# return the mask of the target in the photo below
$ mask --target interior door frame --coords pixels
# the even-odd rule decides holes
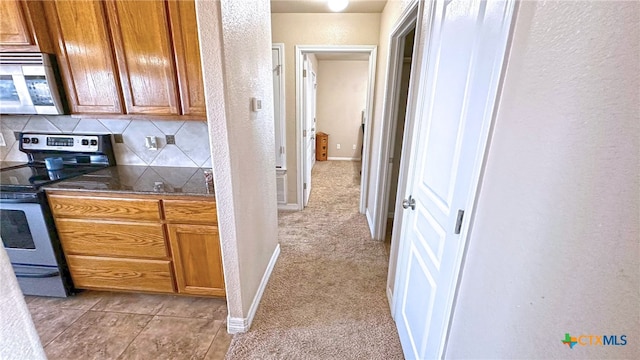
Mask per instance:
[[[415,34],[411,74],[407,102],[405,126],[401,154],[407,154],[411,148],[410,134],[412,134],[417,100],[415,93],[417,89],[413,84],[417,84],[421,75],[418,66],[412,65],[420,63],[422,54],[418,49],[420,45],[421,31],[421,18],[423,2],[415,0],[404,9],[391,33],[390,38],[389,61],[387,70],[388,76],[383,105],[382,128],[380,135],[381,152],[377,184],[378,184],[376,198],[378,202],[375,207],[373,238],[381,241],[385,239],[388,213],[389,191],[390,183],[388,178],[389,172],[388,160],[391,150],[392,134],[391,130],[397,121],[397,114],[403,63],[404,38],[415,27]],[[395,279],[395,268],[398,256],[398,244],[402,220],[402,211],[395,209],[394,214],[394,230],[392,234],[389,262],[389,269],[386,290],[387,298],[391,308],[392,318],[394,316],[392,283]],[[406,157],[401,155],[397,193],[404,194],[406,187],[406,179],[408,168]]]
[[[359,209],[360,213],[364,213],[366,204],[365,202],[368,189],[368,179],[370,170],[369,155],[371,131],[370,120],[373,115],[373,108],[377,51],[377,45],[295,45],[295,64],[296,100],[296,129],[297,181],[297,201],[298,211],[303,209],[304,160],[306,157],[305,148],[303,145],[303,122],[304,114],[302,94],[304,61],[303,56],[310,53],[363,53],[369,55],[369,72],[366,106],[365,133],[363,137],[363,145],[362,166],[361,183]]]

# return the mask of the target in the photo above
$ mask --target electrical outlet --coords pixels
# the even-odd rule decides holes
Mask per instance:
[[[341,144],[337,144],[337,149],[341,149]]]
[[[0,131],[0,145],[1,147],[5,147],[6,145],[6,143],[3,135]]]
[[[166,135],[166,144],[171,144],[175,145],[175,135]]]
[[[357,149],[356,148],[356,144],[353,144],[352,147],[353,150]]]

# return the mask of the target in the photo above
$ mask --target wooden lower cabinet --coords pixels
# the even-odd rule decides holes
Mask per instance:
[[[167,224],[170,242],[178,292],[186,294],[225,296],[223,273],[218,232],[216,226],[202,225]]]
[[[58,233],[76,288],[171,293],[225,297],[225,291],[215,203],[213,199],[203,200],[191,197],[165,199],[160,196],[137,195],[130,197],[121,197],[113,195],[91,195],[62,191],[48,193],[49,204],[53,214]]]
[[[98,289],[132,290],[156,292],[174,292],[170,260],[154,260],[123,258],[115,258],[74,255],[67,255],[67,261],[75,286],[79,288]]]

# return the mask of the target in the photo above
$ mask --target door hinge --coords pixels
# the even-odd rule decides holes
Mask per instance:
[[[303,77],[307,77],[307,71],[305,68],[303,71]]]
[[[306,190],[307,188],[307,183],[304,183],[303,186],[303,190]]]
[[[284,154],[285,152],[285,148],[286,147],[282,146],[280,148],[280,154]]]
[[[464,210],[459,209],[458,211],[456,223],[454,231],[454,234],[460,234],[461,230],[462,223],[464,214]]]

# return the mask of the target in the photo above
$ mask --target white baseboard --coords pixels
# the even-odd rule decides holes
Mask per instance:
[[[301,210],[298,205],[297,203],[290,203],[286,204],[278,204],[278,210],[289,211],[297,211]]]
[[[359,158],[341,157],[328,157],[327,160],[332,161],[361,161],[361,159]]]
[[[375,233],[375,230],[373,218],[369,211],[369,209],[368,207],[365,211],[366,218],[369,226],[370,231],[372,238],[376,238],[374,237]]]
[[[250,327],[269,279],[280,253],[280,244],[277,244],[269,263],[265,271],[257,292],[250,307],[248,317],[242,318],[228,317],[227,322],[227,330],[229,334],[242,333],[247,332]]]
[[[393,307],[393,294],[390,287],[387,286],[386,293],[391,314],[393,320],[394,319],[395,321],[395,313]]]

